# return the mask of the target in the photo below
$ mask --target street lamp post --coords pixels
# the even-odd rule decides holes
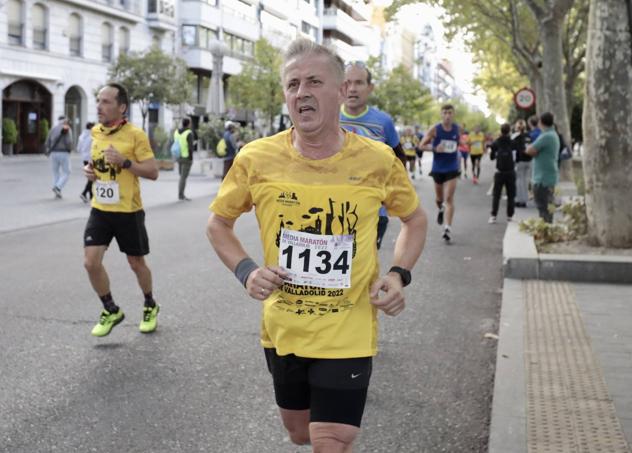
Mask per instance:
[[[223,58],[227,51],[227,47],[221,40],[214,40],[210,45],[209,49],[213,57],[213,66],[207,103],[207,112],[220,116],[224,111],[223,80]]]

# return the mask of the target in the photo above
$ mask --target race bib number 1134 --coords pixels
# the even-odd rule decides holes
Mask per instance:
[[[353,235],[317,235],[296,231],[281,229],[278,265],[288,271],[292,283],[300,285],[306,285],[324,288],[350,288],[353,245]]]

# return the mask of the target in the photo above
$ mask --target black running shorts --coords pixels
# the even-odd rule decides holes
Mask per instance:
[[[435,183],[440,185],[448,181],[459,177],[461,173],[460,171],[455,171],[451,172],[442,173],[438,172],[431,172],[430,175],[433,179]]]
[[[92,208],[90,214],[84,233],[84,246],[109,246],[112,238],[116,238],[120,251],[131,256],[143,256],[149,254],[149,246],[148,237],[145,226],[145,214],[143,210],[137,211],[132,213],[116,212],[107,212]]]
[[[344,359],[315,359],[298,357],[292,354],[285,356],[278,356],[275,349],[264,348],[268,369],[272,375],[277,405],[283,409],[294,410],[310,410],[310,421],[348,424],[359,427],[364,410],[372,368],[372,357]]]

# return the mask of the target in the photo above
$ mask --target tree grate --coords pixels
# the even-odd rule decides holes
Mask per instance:
[[[523,281],[526,305],[525,354],[524,358],[527,377],[527,440],[529,453],[632,453],[624,435],[598,363],[593,353],[572,289],[568,283],[535,280]]]

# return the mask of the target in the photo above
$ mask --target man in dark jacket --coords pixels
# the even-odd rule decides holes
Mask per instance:
[[[501,136],[492,143],[490,158],[496,161],[496,171],[494,178],[493,196],[491,216],[488,223],[496,223],[496,218],[503,186],[506,188],[507,198],[507,221],[510,222],[514,214],[514,203],[516,192],[515,151],[516,147],[514,141],[510,138],[511,126],[506,123],[501,126]]]

